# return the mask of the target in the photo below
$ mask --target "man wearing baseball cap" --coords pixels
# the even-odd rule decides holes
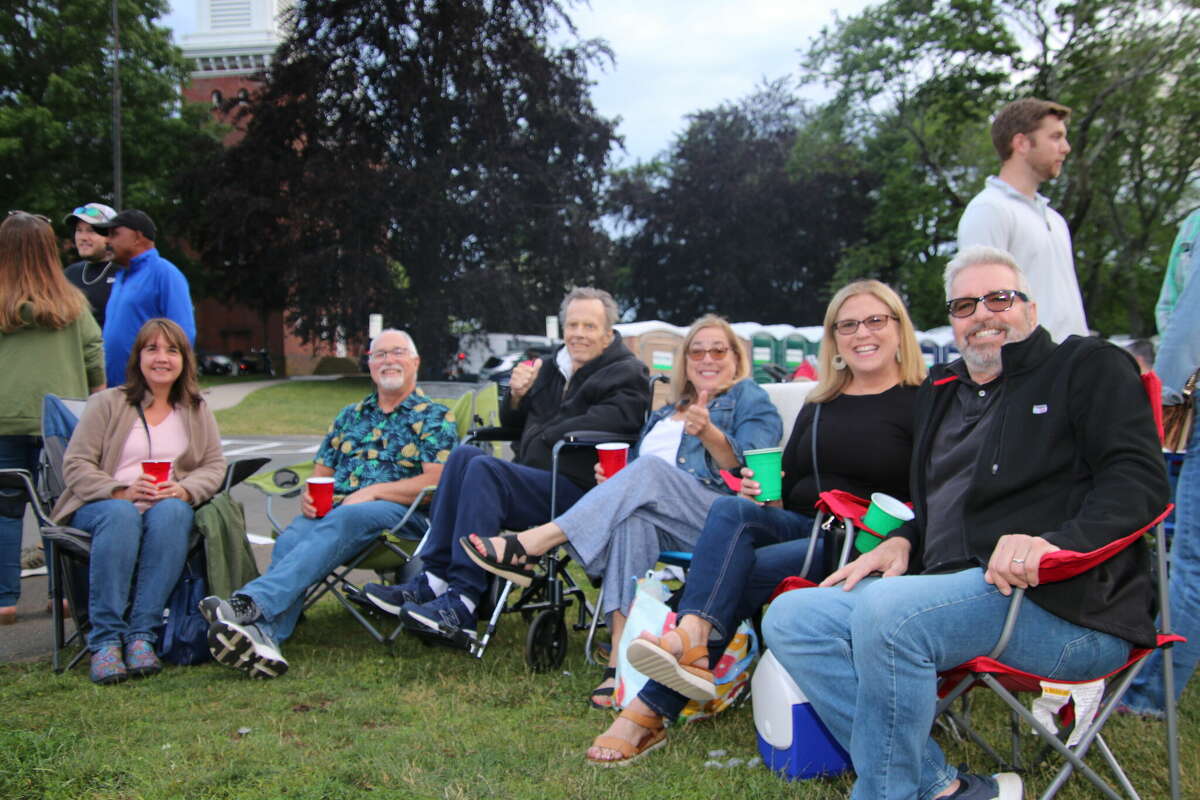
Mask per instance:
[[[115,210],[104,204],[93,202],[78,207],[62,219],[70,233],[81,260],[69,265],[64,272],[68,280],[85,294],[98,324],[103,327],[105,318],[104,314],[116,271],[108,257],[107,232],[96,229],[93,224],[102,224],[110,221],[118,215]]]
[[[107,232],[113,262],[119,268],[107,304],[103,331],[107,379],[111,387],[125,383],[127,361],[136,335],[145,321],[157,317],[166,317],[179,324],[193,344],[195,339],[194,313],[187,279],[175,265],[160,256],[155,244],[157,229],[150,217],[141,210],[125,209],[107,222],[92,224],[94,228]]]

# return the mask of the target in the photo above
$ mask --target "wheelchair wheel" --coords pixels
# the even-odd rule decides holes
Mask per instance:
[[[536,616],[530,626],[527,634],[525,652],[526,662],[533,672],[546,672],[558,668],[564,661],[567,645],[567,635],[566,626],[561,612],[554,609],[545,609]]]

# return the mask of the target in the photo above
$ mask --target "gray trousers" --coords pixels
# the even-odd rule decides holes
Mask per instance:
[[[615,476],[587,492],[570,510],[554,520],[565,533],[571,554],[590,576],[604,578],[602,612],[607,616],[617,609],[626,614],[637,590],[635,580],[654,567],[660,552],[666,550],[691,551],[702,531],[710,506],[722,495],[706,487],[692,475],[656,457],[648,456],[634,460]]]

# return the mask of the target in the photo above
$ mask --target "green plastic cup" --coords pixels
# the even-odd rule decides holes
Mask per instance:
[[[782,491],[782,448],[775,447],[744,451],[746,466],[753,471],[753,479],[760,484],[761,492],[756,499],[763,502],[767,502],[781,499]]]
[[[914,519],[913,511],[906,505],[892,496],[878,492],[871,495],[871,501],[862,523],[876,533],[878,537],[867,530],[860,530],[855,537],[855,545],[860,553],[867,553],[882,541],[881,537],[885,536],[905,522]]]

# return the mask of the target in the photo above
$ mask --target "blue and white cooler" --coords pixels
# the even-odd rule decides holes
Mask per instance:
[[[751,695],[759,751],[766,765],[789,780],[805,779],[842,773],[850,768],[850,758],[827,730],[798,686],[770,651],[766,651],[754,672],[751,683]]]

